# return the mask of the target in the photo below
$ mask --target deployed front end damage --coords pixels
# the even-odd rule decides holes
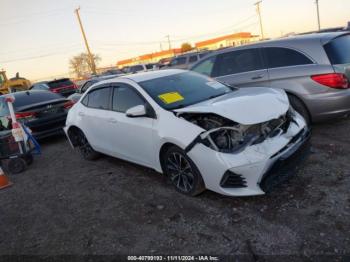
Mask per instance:
[[[202,128],[204,131],[195,138],[186,148],[186,152],[196,164],[202,175],[206,188],[222,194],[234,196],[256,195],[263,194],[269,190],[271,186],[287,174],[294,173],[292,169],[288,168],[288,162],[292,162],[293,167],[297,162],[296,155],[302,158],[303,154],[307,149],[306,145],[309,137],[309,131],[302,117],[290,107],[287,111],[276,118],[259,123],[242,124],[214,113],[198,112],[185,112],[185,110],[176,113],[178,117],[182,118]]]

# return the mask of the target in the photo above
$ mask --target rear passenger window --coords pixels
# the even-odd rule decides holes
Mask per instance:
[[[326,52],[332,64],[336,65],[341,64],[346,64],[350,63],[350,35],[347,35],[336,38],[324,46]]]
[[[83,100],[83,104],[88,106],[89,107],[93,108],[109,110],[110,94],[110,88],[100,88],[102,89],[97,89],[90,92],[89,93]]]
[[[198,59],[196,55],[194,56],[190,56],[189,61],[189,63],[193,63],[197,61]]]
[[[114,88],[113,99],[113,110],[118,112],[122,112],[124,113],[129,109],[135,106],[140,105],[144,105],[145,103],[143,99],[140,96],[133,88],[126,85],[122,85],[119,87]]]
[[[294,50],[286,48],[280,48],[273,47],[269,48],[265,48],[266,56],[267,56],[268,66],[270,68],[274,68],[292,66],[300,65],[313,64],[313,62],[308,58],[304,55]]]
[[[172,61],[170,65],[181,65],[186,63],[186,57],[178,57],[180,58],[176,58],[173,60]]]
[[[246,72],[264,69],[263,63],[258,49],[248,49],[246,50],[241,50],[233,51],[221,54],[217,56],[216,64],[216,68],[213,76],[221,76]]]
[[[191,69],[192,71],[209,76],[211,76],[215,60],[215,56],[213,56],[201,62]]]

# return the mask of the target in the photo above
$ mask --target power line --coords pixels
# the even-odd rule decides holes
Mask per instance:
[[[80,48],[78,49],[73,49],[69,51],[65,50],[67,51],[62,52],[48,53],[40,55],[34,56],[25,57],[19,58],[8,60],[0,61],[0,63],[9,63],[21,61],[25,61],[30,60],[42,58],[53,56],[64,54],[67,54],[67,52],[71,52],[81,50]]]
[[[0,23],[0,26],[5,26],[9,25],[18,24],[26,22],[28,22],[28,19],[33,18],[40,18],[44,16],[53,17],[51,16],[63,14],[62,13],[62,12],[67,10],[67,8],[63,8],[65,9],[59,9],[47,11],[43,12],[43,11],[30,14],[30,15],[21,16],[19,20],[18,17],[7,18],[6,21],[13,19],[16,19],[13,21],[6,22],[4,23]]]

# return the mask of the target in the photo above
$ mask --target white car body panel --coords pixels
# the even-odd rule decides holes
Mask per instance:
[[[181,109],[176,110],[177,112],[208,113],[214,113],[235,121],[240,124],[249,125],[263,122],[280,117],[283,114],[288,110],[289,106],[288,98],[286,94],[280,90],[255,87],[257,88],[250,88],[246,93],[246,89],[241,89],[223,96]],[[253,92],[255,96],[251,96]]]
[[[174,111],[175,112],[165,110],[156,103],[138,83],[149,79],[181,73],[186,71],[174,69],[135,74],[102,81],[90,87],[70,111],[67,117],[65,131],[69,140],[68,131],[70,127],[77,127],[82,130],[93,149],[99,152],[152,168],[161,173],[163,172],[160,162],[160,150],[164,144],[169,143],[176,145],[184,150],[201,134],[206,132],[206,130],[182,118],[181,113],[213,113],[244,125],[250,125],[275,119],[285,114],[289,107],[288,99],[284,91],[264,88],[251,88],[241,89],[225,95]],[[187,153],[199,170],[203,178],[206,188],[221,194],[233,196],[243,196],[264,194],[259,185],[263,175],[275,162],[282,155],[289,150],[284,151],[272,158],[271,157],[288,144],[293,137],[307,126],[305,122],[297,112],[293,121],[286,132],[273,138],[268,138],[261,143],[249,146],[239,153],[224,153],[216,151],[201,143],[196,143]],[[131,118],[122,113],[107,110],[91,109],[80,103],[95,85],[112,84],[116,82],[129,84],[137,90],[154,109],[157,118],[149,118],[145,117]],[[235,173],[242,174],[247,182],[247,188],[222,188],[219,183],[226,170],[231,170]]]

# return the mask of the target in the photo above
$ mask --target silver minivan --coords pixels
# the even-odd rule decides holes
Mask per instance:
[[[293,106],[310,123],[344,116],[350,113],[350,32],[337,32],[333,33],[321,33],[302,35],[252,44],[218,51],[203,59],[191,67],[193,71],[207,75],[227,84],[242,87],[265,86],[263,87],[281,88],[286,91]]]

